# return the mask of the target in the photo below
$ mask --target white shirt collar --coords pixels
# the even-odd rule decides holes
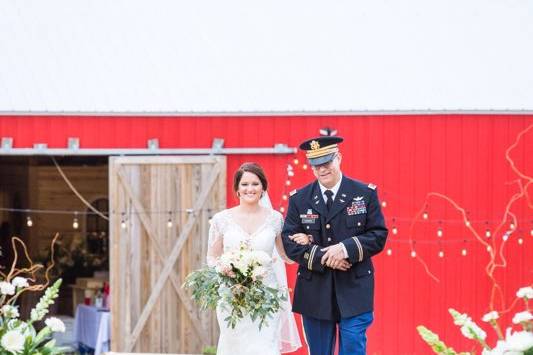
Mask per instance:
[[[343,176],[341,172],[339,181],[336,183],[337,184],[328,190],[331,190],[333,193],[332,199],[334,200],[340,187],[342,180]],[[329,189],[319,183],[319,185],[321,192],[321,193],[325,201],[327,200],[327,198],[324,194],[325,191]]]

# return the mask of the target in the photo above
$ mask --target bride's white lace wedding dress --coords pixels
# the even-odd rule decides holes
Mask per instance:
[[[220,330],[220,336],[217,348],[217,355],[278,355],[282,352],[294,351],[301,346],[292,314],[290,310],[290,303],[286,302],[284,311],[279,312],[259,329],[258,321],[252,322],[249,316],[239,320],[234,329],[227,326],[225,319],[229,313],[221,307],[217,307],[217,317]],[[224,252],[239,247],[242,242],[246,242],[255,250],[260,250],[279,258],[277,251],[284,255],[283,250],[276,250],[276,238],[279,238],[283,223],[283,216],[277,211],[270,209],[265,220],[252,234],[248,234],[232,217],[231,211],[225,210],[215,214],[211,221],[211,225],[209,233],[209,244],[207,260],[209,265],[214,265],[218,257]],[[278,270],[270,269],[263,282],[271,286],[277,287],[284,282],[286,288],[286,278],[283,265],[281,279]]]

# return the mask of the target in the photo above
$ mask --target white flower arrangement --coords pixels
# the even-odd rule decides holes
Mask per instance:
[[[508,327],[504,338],[497,321],[500,317],[499,313],[493,310],[489,312],[482,317],[482,321],[489,323],[493,327],[497,334],[499,339],[493,349],[485,341],[487,333],[482,329],[465,313],[462,314],[453,309],[448,309],[456,325],[460,326],[461,333],[467,338],[478,341],[482,347],[482,355],[533,355],[533,316],[529,310],[528,301],[533,298],[533,288],[529,287],[519,288],[516,294],[518,298],[524,298],[526,310],[515,314],[512,321],[517,325],[521,325],[522,329],[518,331]],[[433,349],[435,353],[448,355],[465,354],[470,354],[465,352],[457,353],[451,348],[446,346],[435,333],[423,326],[418,326],[417,330],[426,343]]]
[[[55,346],[55,341],[52,337],[52,332],[65,332],[65,326],[59,318],[51,317],[45,320],[45,326],[38,333],[34,327],[34,323],[43,319],[48,312],[48,308],[58,296],[61,279],[57,280],[53,285],[47,288],[47,284],[29,284],[34,281],[18,275],[26,273],[33,276],[37,270],[41,269],[42,265],[35,265],[30,261],[30,267],[23,269],[12,268],[7,274],[0,272],[0,355],[28,355],[32,354],[47,355],[54,355],[64,353],[66,349]],[[31,312],[30,320],[21,319],[16,301],[21,294],[27,291],[41,291],[46,288],[45,293]],[[18,238],[12,238],[26,249],[24,243]],[[57,234],[52,243],[52,248],[57,236]],[[48,273],[44,276],[48,281]],[[18,256],[15,248],[15,258]]]

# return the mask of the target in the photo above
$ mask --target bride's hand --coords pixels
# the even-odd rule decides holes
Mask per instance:
[[[302,245],[306,245],[311,243],[312,241],[312,237],[311,235],[307,235],[303,233],[296,233],[296,234],[289,236],[289,238],[298,244]]]

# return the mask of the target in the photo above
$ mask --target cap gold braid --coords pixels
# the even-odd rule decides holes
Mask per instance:
[[[306,157],[309,159],[320,157],[334,153],[338,153],[338,145],[336,144],[332,144],[334,145],[330,145],[320,148],[318,148],[306,151]]]

